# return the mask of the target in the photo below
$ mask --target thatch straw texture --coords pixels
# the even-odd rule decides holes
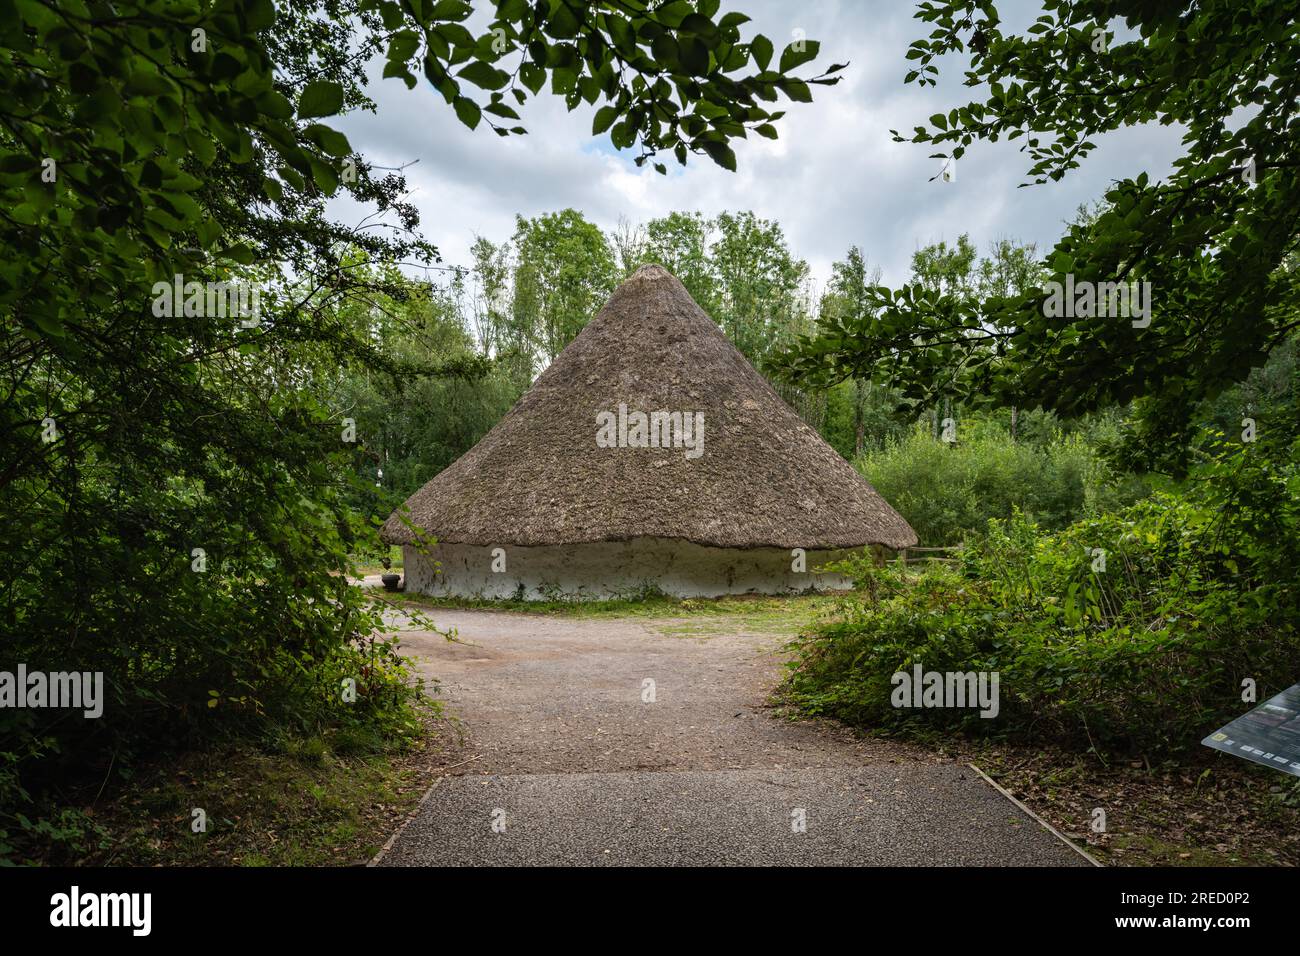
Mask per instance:
[[[445,542],[484,545],[553,545],[650,537],[679,539],[713,547],[846,548],[877,543],[895,550],[916,545],[917,537],[905,520],[847,463],[784,403],[666,269],[647,265],[625,282],[588,326],[564,350],[515,406],[475,447],[416,492],[404,505],[413,524]],[[618,413],[620,403],[630,411],[704,413],[702,454],[690,458],[683,447],[600,447],[597,442],[599,412]],[[398,511],[384,525],[381,536],[390,543],[409,544],[413,537]]]

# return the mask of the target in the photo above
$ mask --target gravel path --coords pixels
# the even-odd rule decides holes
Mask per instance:
[[[380,858],[381,865],[678,864],[929,864],[1086,865],[1085,861],[964,766],[902,744],[860,738],[836,724],[780,719],[765,704],[781,676],[783,634],[739,629],[737,619],[702,617],[687,620],[577,619],[497,612],[437,610],[428,614],[440,628],[455,627],[462,643],[448,643],[442,635],[414,629],[403,634],[403,648],[426,676],[439,680],[448,712],[460,724],[462,739],[446,756],[447,770]]]

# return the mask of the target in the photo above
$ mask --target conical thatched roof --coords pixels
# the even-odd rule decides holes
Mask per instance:
[[[651,264],[637,271],[490,432],[473,448],[408,499],[409,520],[444,542],[480,545],[549,545],[664,536],[717,547],[846,548],[878,543],[894,549],[915,546],[918,537],[904,519],[847,463],[786,405],[666,269]],[[598,412],[617,412],[620,404],[647,413],[660,410],[704,413],[703,455],[689,459],[681,448],[598,447]],[[386,521],[381,536],[390,543],[411,543],[412,535],[397,512]]]

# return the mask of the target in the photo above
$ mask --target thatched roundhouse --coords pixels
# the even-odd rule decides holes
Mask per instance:
[[[635,273],[480,443],[418,490],[382,527],[383,540],[403,546],[407,590],[425,593],[484,597],[619,596],[652,587],[677,596],[791,592],[847,585],[846,581],[815,570],[828,560],[868,546],[899,549],[917,544],[915,532],[867,482],[786,405],[667,270],[650,264]]]

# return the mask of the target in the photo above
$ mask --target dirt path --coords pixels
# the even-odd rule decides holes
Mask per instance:
[[[417,814],[380,858],[384,865],[616,863],[631,864],[760,863],[1076,864],[1086,862],[967,769],[911,746],[861,739],[834,724],[781,720],[765,704],[781,673],[780,649],[787,637],[770,626],[746,632],[730,617],[657,620],[634,618],[576,619],[481,611],[435,611],[430,614],[439,627],[455,627],[463,644],[448,643],[441,634],[412,630],[403,635],[403,648],[427,677],[441,681],[441,696],[463,728],[463,740]]]

